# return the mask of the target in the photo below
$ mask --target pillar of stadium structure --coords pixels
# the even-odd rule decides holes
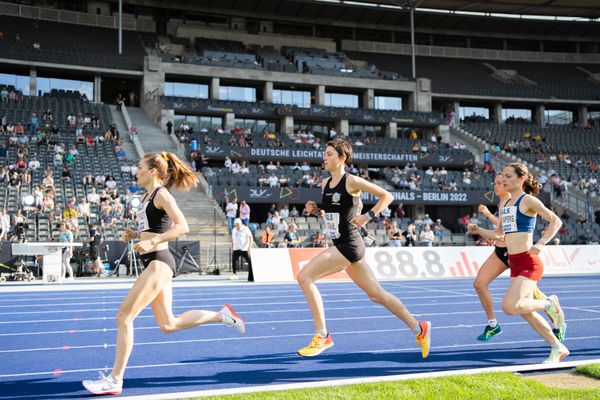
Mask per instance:
[[[535,123],[539,126],[544,126],[545,124],[545,105],[543,104],[536,104],[534,110],[533,116]]]
[[[584,126],[588,124],[589,114],[587,106],[583,105],[582,105],[578,107],[578,122]]]
[[[318,85],[316,89],[315,90],[315,105],[321,105],[321,106],[325,105],[325,86],[323,85]]]
[[[94,76],[93,97],[93,102],[98,103],[102,102],[101,101],[101,81],[102,83],[101,77],[98,73]]]
[[[118,54],[121,55],[122,53],[122,0],[119,0],[118,5]]]
[[[385,134],[386,138],[398,139],[396,138],[398,137],[397,130],[397,123],[395,122],[389,122],[386,126]]]
[[[264,83],[263,94],[263,101],[266,103],[272,103],[273,101],[273,82],[269,81],[268,81]]]
[[[409,1],[410,13],[410,22],[411,44],[411,51],[412,73],[412,79],[416,81],[416,65],[415,44],[414,21],[414,11],[415,7]]]
[[[363,108],[366,108],[371,109],[375,108],[374,95],[374,90],[372,89],[365,89],[363,93]]]
[[[492,119],[498,124],[502,123],[502,103],[494,103],[492,113]]]
[[[30,97],[31,96],[37,96],[37,71],[35,67],[32,67],[30,70],[29,92]]]

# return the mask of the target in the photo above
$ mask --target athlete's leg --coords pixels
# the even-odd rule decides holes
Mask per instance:
[[[346,272],[355,283],[368,295],[371,300],[384,306],[392,313],[402,320],[411,330],[418,322],[411,314],[401,301],[395,296],[384,289],[379,283],[368,265],[364,259],[353,264],[345,270]]]
[[[177,317],[172,314],[172,284],[170,281],[159,294],[155,298],[151,303],[152,309],[159,327],[163,333],[172,333],[211,322],[222,322],[222,317],[219,312],[199,310],[190,310]]]
[[[320,294],[315,284],[318,279],[343,270],[350,265],[349,261],[342,255],[336,247],[330,247],[317,255],[300,271],[297,277],[297,281],[305,296],[313,318],[315,326],[315,330],[326,330],[323,302]]]
[[[118,328],[115,359],[111,375],[115,380],[122,380],[127,363],[133,346],[134,338],[134,330],[133,321],[142,310],[153,301],[160,292],[170,283],[172,276],[172,272],[170,268],[166,267],[164,263],[153,261],[142,273],[135,282],[119,309],[116,318]]]
[[[547,303],[543,300],[537,300],[533,299],[533,292],[538,283],[523,276],[518,276],[511,279],[511,283],[504,297],[502,304],[503,311],[510,315],[520,315],[526,320],[538,334],[544,338],[550,345],[555,346],[560,344],[546,320],[537,313],[537,311],[543,311]]]
[[[500,274],[506,270],[506,266],[493,251],[492,253],[486,260],[478,272],[473,285],[476,291],[488,320],[495,320],[495,315],[493,307],[494,300],[489,289],[489,284],[497,278]]]

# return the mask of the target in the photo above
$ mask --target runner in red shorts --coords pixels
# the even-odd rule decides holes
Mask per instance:
[[[494,231],[483,229],[473,224],[468,225],[469,233],[478,234],[491,240],[504,239],[508,250],[511,282],[502,302],[503,311],[510,315],[521,315],[532,327],[540,335],[552,346],[551,353],[544,363],[556,363],[569,355],[569,351],[553,333],[551,328],[543,317],[537,311],[547,311],[556,329],[563,333],[566,328],[564,313],[561,308],[557,296],[553,295],[543,299],[535,299],[534,294],[538,281],[542,279],[544,265],[538,256],[543,246],[555,236],[562,224],[560,218],[547,208],[536,196],[542,187],[537,179],[533,177],[524,164],[513,163],[506,166],[502,172],[505,190],[512,196],[500,209],[500,222]],[[533,238],[537,214],[550,223],[545,233],[534,245]]]

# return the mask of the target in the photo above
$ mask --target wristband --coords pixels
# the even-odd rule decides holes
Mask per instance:
[[[369,210],[366,215],[368,216],[369,220],[369,221],[375,218],[376,216],[375,212],[373,210]]]

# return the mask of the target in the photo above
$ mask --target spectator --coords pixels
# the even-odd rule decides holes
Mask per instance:
[[[251,210],[249,205],[245,202],[247,201],[242,200],[239,207],[239,216],[243,224],[243,225],[247,226],[249,225],[250,217]]]
[[[260,247],[263,248],[269,248],[273,247],[274,241],[274,235],[271,230],[270,226],[266,226],[265,230],[261,236],[260,241]]]
[[[397,224],[397,222],[394,218],[391,223],[389,228],[387,232],[387,237],[389,242],[389,246],[392,247],[401,247],[401,241],[404,239],[402,233]]]
[[[84,241],[90,245],[90,257],[92,260],[92,272],[95,276],[100,277],[101,275],[101,262],[99,253],[100,247],[104,241],[98,229],[96,224],[91,224],[89,228],[90,238]]]
[[[238,199],[233,199],[227,203],[225,210],[228,223],[228,228],[230,232],[233,230],[234,225],[234,221],[236,218],[238,209],[237,200]]]
[[[11,226],[11,220],[10,216],[5,208],[0,212],[0,224],[1,228],[0,237],[0,241],[2,242],[7,239]]]
[[[167,132],[168,135],[171,135],[173,132],[173,124],[171,120],[168,120],[166,124]]]
[[[73,256],[73,247],[69,245],[63,248],[62,253],[62,269],[61,273],[63,281],[66,277],[66,273],[70,274],[68,280],[74,280],[74,274],[73,270],[71,266],[71,259]],[[74,240],[74,237],[69,225],[63,221],[60,226],[61,233],[59,239],[60,242],[63,243],[72,244]]]
[[[326,239],[322,232],[318,231],[313,235],[312,240],[312,247],[320,248],[325,247],[327,247],[327,244]]]
[[[296,225],[292,223],[293,224],[290,224],[286,233],[284,234],[283,241],[287,246],[289,248],[295,248],[300,246],[300,239],[298,234],[296,230]],[[284,221],[283,218],[282,221]]]
[[[431,247],[433,243],[434,239],[434,234],[429,224],[424,224],[423,230],[421,231],[420,236],[420,242],[422,246],[427,247]]]
[[[417,244],[417,236],[415,226],[414,224],[409,224],[406,230],[401,234],[404,236],[405,240],[405,246],[408,247],[416,246]]]
[[[253,281],[252,263],[251,260],[250,253],[253,241],[252,233],[249,228],[243,225],[241,219],[237,218],[234,221],[234,227],[232,231],[232,275],[229,279],[238,279],[237,273],[238,267],[238,262],[240,257],[244,258],[248,264],[249,271],[248,276],[248,281]]]

